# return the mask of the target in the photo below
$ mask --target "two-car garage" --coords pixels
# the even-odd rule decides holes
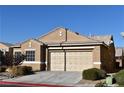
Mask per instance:
[[[93,59],[92,61],[93,57],[92,59],[93,56],[92,51],[52,51],[54,52],[50,52],[50,70],[53,71],[83,71],[85,69],[92,68],[93,66]]]

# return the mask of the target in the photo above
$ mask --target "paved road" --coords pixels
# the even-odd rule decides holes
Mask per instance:
[[[42,72],[37,72],[36,74],[24,76],[11,79],[5,79],[2,81],[17,82],[29,83],[40,84],[47,84],[62,85],[73,85],[78,83],[82,78],[81,72],[71,72],[57,71],[46,71]]]

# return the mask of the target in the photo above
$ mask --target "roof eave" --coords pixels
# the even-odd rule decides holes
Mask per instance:
[[[52,46],[71,46],[69,45],[74,46],[79,45],[77,46],[82,45],[104,45],[105,47],[109,47],[103,42],[94,42],[90,43],[59,43],[47,44],[45,45]]]
[[[20,45],[13,45],[15,46],[11,46],[11,48],[20,48],[22,46]]]

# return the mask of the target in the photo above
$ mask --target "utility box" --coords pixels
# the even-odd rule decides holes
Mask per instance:
[[[113,77],[111,74],[110,76],[106,78],[106,82],[107,86],[111,86],[113,83],[114,78]]]

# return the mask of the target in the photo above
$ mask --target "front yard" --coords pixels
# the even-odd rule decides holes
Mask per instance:
[[[124,70],[122,70],[116,73],[112,74],[111,78],[110,76],[108,77],[106,72],[103,71],[95,68],[89,69],[82,72],[77,72],[69,71],[71,72],[57,71],[43,71],[37,72],[33,74],[32,68],[31,67],[21,66],[12,66],[14,67],[9,67],[9,69],[2,69],[0,73],[0,81],[6,81],[19,82],[36,83],[40,84],[44,83],[47,84],[52,84],[65,85],[78,87],[82,86],[80,87],[108,87],[106,86],[117,87],[115,86],[123,87],[124,85]],[[4,72],[4,70],[6,71],[8,72]],[[114,80],[116,81],[113,81]]]

